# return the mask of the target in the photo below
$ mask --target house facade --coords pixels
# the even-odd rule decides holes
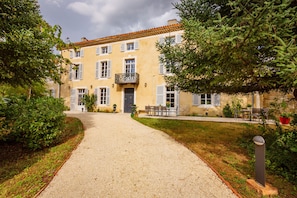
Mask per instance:
[[[169,39],[172,43],[177,45],[182,42],[182,38],[183,30],[180,24],[170,21],[167,25],[160,27],[145,30],[90,40],[84,39],[82,41],[74,43],[77,49],[65,49],[61,51],[63,57],[67,58],[73,63],[70,65],[62,65],[68,72],[60,77],[63,83],[59,86],[50,82],[48,83],[51,94],[56,97],[60,97],[65,100],[65,104],[72,111],[85,111],[86,109],[82,100],[84,94],[95,94],[97,97],[96,106],[99,111],[107,111],[112,112],[114,103],[117,107],[117,112],[127,113],[131,112],[131,106],[135,104],[138,110],[145,110],[145,106],[168,106],[172,115],[200,115],[223,116],[222,110],[228,102],[231,106],[231,103],[234,99],[239,97],[243,106],[249,103],[253,103],[255,107],[263,107],[263,95],[256,94],[250,95],[232,96],[224,94],[193,94],[180,91],[174,87],[168,87],[163,77],[171,74],[159,61],[160,54],[157,50],[156,43]]]

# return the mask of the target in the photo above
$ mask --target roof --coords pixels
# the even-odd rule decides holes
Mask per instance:
[[[82,47],[97,45],[104,44],[121,41],[126,40],[135,39],[150,36],[167,33],[175,31],[178,31],[183,29],[181,24],[177,23],[177,24],[168,25],[154,28],[144,30],[133,32],[122,34],[110,36],[105,37],[92,40],[88,40],[74,43],[75,46]]]

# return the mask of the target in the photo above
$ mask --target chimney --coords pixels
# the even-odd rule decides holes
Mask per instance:
[[[167,24],[168,22],[168,25],[177,24],[178,24],[178,23],[177,19],[170,19],[172,20],[168,20]]]
[[[85,37],[83,37],[82,36],[81,41],[87,41],[89,40]]]

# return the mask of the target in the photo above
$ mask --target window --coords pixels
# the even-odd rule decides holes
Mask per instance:
[[[55,99],[55,89],[50,89],[49,91],[49,95],[50,97],[54,97]]]
[[[105,60],[107,61],[100,61],[96,62],[96,79],[103,78],[110,78],[111,66],[111,61],[109,60]]]
[[[69,74],[69,79],[72,80],[80,80],[82,79],[83,65],[81,64],[72,64],[74,65],[70,65]]]
[[[166,87],[166,106],[168,105],[170,107],[174,108],[175,106],[175,91],[174,87]]]
[[[80,51],[76,51],[75,53],[75,57],[80,57],[81,55]]]
[[[101,63],[101,67],[100,70],[101,68],[100,78],[107,78],[107,61],[102,61]]]
[[[135,41],[133,42],[122,43],[121,46],[121,52],[130,51],[137,50],[139,49],[139,45],[138,41]]]
[[[126,46],[127,51],[135,50],[134,49],[134,42],[130,43],[127,43]]]
[[[135,73],[135,59],[126,59],[125,62],[125,73]]]
[[[100,88],[100,102],[99,100],[100,104],[106,104],[107,95],[106,88]]]
[[[212,106],[220,106],[220,94],[193,94],[193,105],[196,106],[204,105],[205,107],[205,105]]]
[[[212,94],[201,94],[201,105],[211,105],[212,104],[211,95]]]
[[[109,105],[109,88],[107,87],[100,87],[95,89],[95,94],[97,99],[96,103],[98,104],[96,105]]]
[[[165,39],[166,43],[171,44],[172,45],[176,43],[175,39],[176,41],[175,36],[169,36],[171,37],[166,37]]]
[[[80,106],[83,106],[84,105],[83,100],[83,98],[86,93],[86,89],[78,89],[78,103],[76,103]]]
[[[101,48],[101,54],[107,54],[108,52],[108,47],[106,46],[102,47]]]

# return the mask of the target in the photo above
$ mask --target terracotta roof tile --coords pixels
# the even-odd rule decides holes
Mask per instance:
[[[127,40],[140,38],[150,36],[167,33],[175,31],[178,31],[183,29],[181,24],[171,24],[173,25],[169,25],[153,28],[144,30],[133,32],[122,34],[104,37],[92,40],[83,41],[74,43],[74,45],[81,47],[104,44],[121,41]]]

